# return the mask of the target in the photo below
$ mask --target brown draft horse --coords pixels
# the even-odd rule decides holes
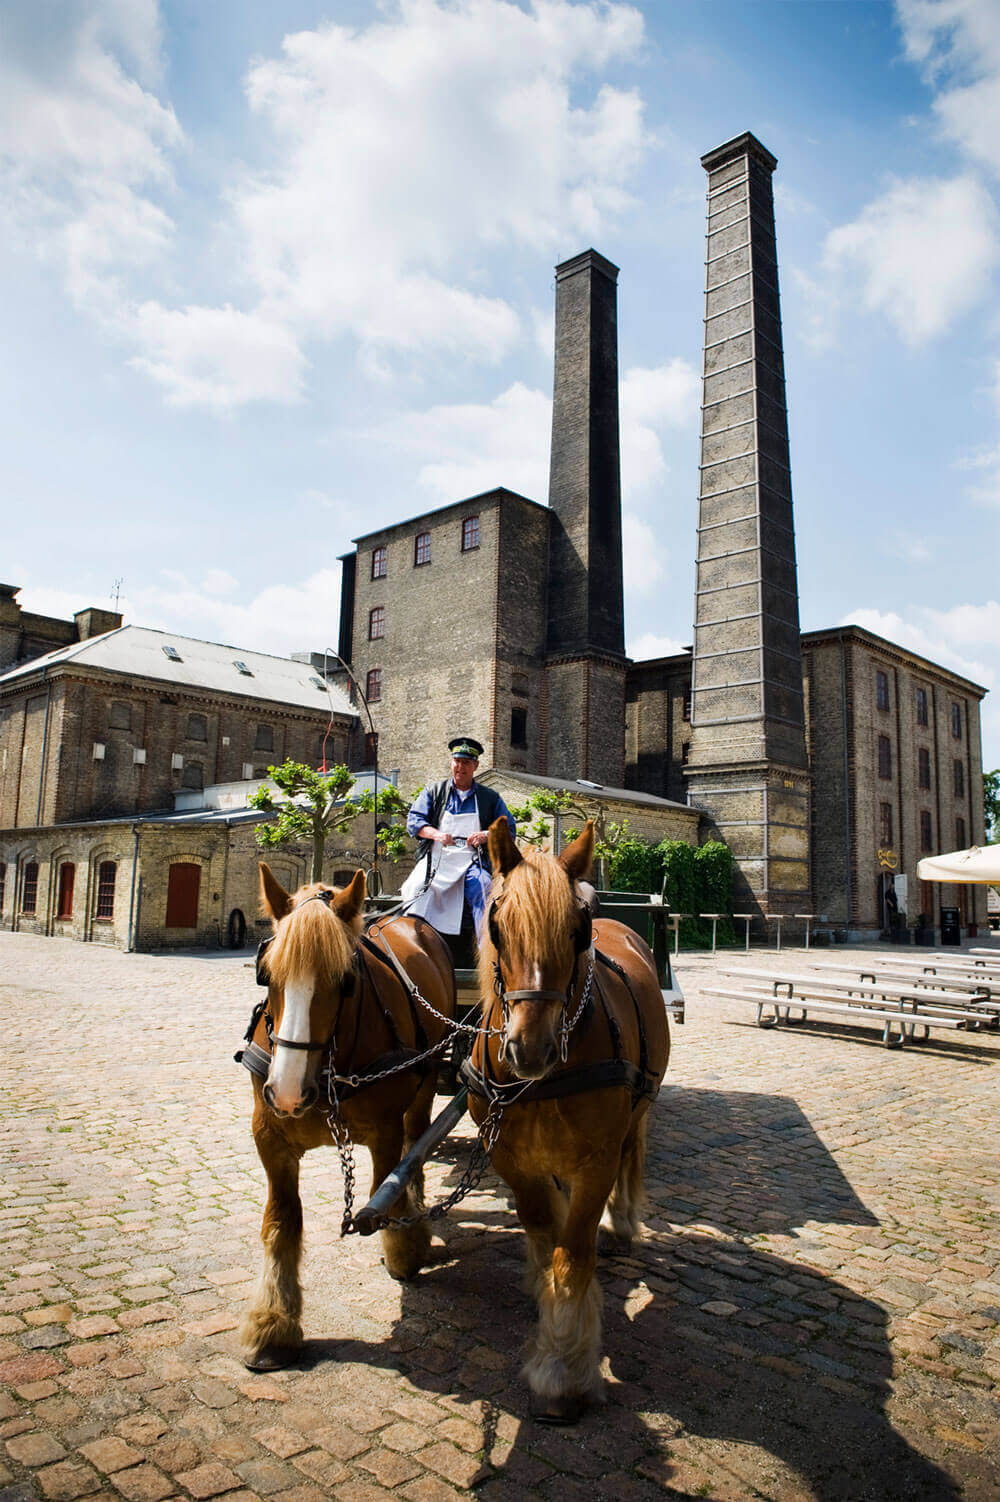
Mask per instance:
[[[501,1113],[491,1162],[512,1190],[527,1240],[529,1283],[538,1301],[539,1323],[524,1374],[530,1384],[534,1417],[553,1423],[574,1422],[588,1400],[601,1398],[601,1292],[595,1276],[597,1234],[601,1217],[620,1243],[637,1234],[642,1206],[647,1108],[664,1075],[669,1053],[667,1021],[652,954],[638,935],[616,921],[592,919],[575,885],[590,869],[594,839],[592,822],[558,858],[536,852],[520,854],[502,818],[490,827],[489,852],[495,876],[487,927],[480,945],[480,981],[490,1030],[477,1038],[469,1072],[471,1113],[479,1124]]]
[[[364,876],[360,870],[342,891],[316,882],[288,895],[264,862],[260,866],[263,905],[274,921],[274,936],[262,960],[269,980],[267,1012],[258,1019],[252,1042],[271,1056],[265,1080],[254,1074],[253,1136],[269,1184],[262,1226],[264,1269],[244,1315],[240,1333],[245,1363],[254,1369],[272,1369],[292,1362],[302,1342],[299,1266],[302,1244],[302,1209],[299,1191],[299,1163],[304,1152],[334,1141],[328,1119],[330,1105],[322,1070],[328,1065],[336,1072],[341,1121],[352,1141],[371,1150],[374,1189],[428,1126],[435,1088],[437,1056],[361,1088],[341,1080],[404,1062],[442,1038],[447,1025],[416,1004],[389,959],[380,960],[377,950],[388,943],[413,984],[445,1018],[455,1014],[454,972],[445,944],[427,923],[405,917],[372,927],[373,945],[361,938]],[[409,1227],[391,1227],[381,1231],[385,1264],[392,1277],[408,1280],[426,1262],[431,1239],[423,1221]],[[423,1207],[423,1185],[419,1177],[392,1209],[395,1215],[416,1214]]]

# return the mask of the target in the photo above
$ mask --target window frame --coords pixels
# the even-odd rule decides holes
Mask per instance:
[[[956,816],[955,827],[956,849],[962,850],[967,848],[967,833],[965,820],[963,816]]]
[[[117,862],[112,860],[99,861],[96,875],[94,907],[94,922],[112,922],[114,918],[115,892],[117,880]],[[109,869],[111,874],[109,878],[106,874]]]
[[[187,716],[185,739],[201,743],[207,743],[208,737],[208,719],[206,715],[198,712],[190,712]],[[196,733],[199,725],[203,728],[204,734]]]
[[[431,534],[428,530],[417,534],[414,539],[414,552],[413,567],[429,566],[431,562]]]
[[[265,722],[257,722],[255,733],[254,752],[266,752],[275,753],[275,735],[274,726]],[[266,738],[270,739],[270,744],[265,744],[261,734],[266,732]]]
[[[528,749],[528,715],[527,708],[522,705],[512,705],[510,717],[510,744],[512,749],[523,750]],[[519,739],[516,734],[516,727],[520,737]]]
[[[930,809],[921,809],[919,813],[919,832],[921,853],[933,853],[933,828],[932,815]]]
[[[461,552],[464,553],[480,549],[480,513],[475,513],[463,518],[461,530]]]
[[[926,747],[918,747],[917,759],[918,775],[917,779],[918,787],[922,790],[930,790],[932,785],[931,762],[930,750]]]
[[[877,750],[877,768],[879,781],[891,781],[893,776],[892,767],[892,745],[890,737],[886,734],[880,733],[878,737]]]
[[[964,763],[960,757],[953,760],[953,796],[961,799],[965,799],[965,770]]]
[[[880,800],[880,841],[883,846],[891,848],[893,841],[893,807],[891,801]]]
[[[385,635],[386,606],[382,605],[377,605],[370,608],[369,613],[369,622],[368,637],[369,641],[383,639]]]
[[[371,580],[387,577],[387,545],[381,545],[372,549],[371,558]]]
[[[927,689],[923,686],[917,685],[915,689],[915,707],[916,723],[920,726],[925,727],[929,726],[929,697]]]
[[[368,703],[376,703],[381,702],[383,693],[383,669],[379,666],[374,666],[368,669],[366,676],[365,696]]]
[[[890,708],[889,677],[887,670],[876,669],[876,707],[881,712],[888,712]]]
[[[26,862],[22,868],[20,901],[19,910],[20,914],[31,917],[37,916],[37,903],[40,866],[38,861],[34,859]],[[31,905],[27,905],[29,890]]]
[[[962,704],[958,701],[952,701],[951,706],[951,734],[953,739],[962,740],[963,736],[962,719]]]

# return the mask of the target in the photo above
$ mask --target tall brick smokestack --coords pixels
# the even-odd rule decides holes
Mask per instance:
[[[772,183],[776,159],[751,133],[745,133],[701,158],[709,180],[702,441],[692,687],[692,735],[687,770],[689,802],[705,810],[737,857],[739,901],[753,903],[763,912],[802,912],[809,899],[809,794],[792,497]]]
[[[555,366],[549,502],[553,511],[548,594],[549,775],[581,777],[620,787],[624,776],[624,631],[617,336],[617,267],[592,249],[556,267]]]

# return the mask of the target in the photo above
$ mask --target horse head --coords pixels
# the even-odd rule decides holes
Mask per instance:
[[[512,840],[505,818],[491,825],[488,848],[496,879],[481,951],[481,978],[485,994],[495,988],[505,1006],[504,1061],[518,1078],[542,1079],[560,1058],[560,1033],[566,1023],[566,1012],[580,983],[580,958],[592,948],[591,916],[575,885],[589,870],[593,856],[594,826],[589,820],[580,835],[558,857],[532,852],[523,856]]]
[[[357,985],[353,961],[361,925],[360,914],[364,899],[364,873],[359,870],[343,890],[315,882],[289,895],[264,862],[260,864],[262,905],[274,922],[274,937],[261,961],[269,977],[268,1007],[271,1020],[272,1061],[263,1090],[265,1103],[280,1117],[301,1116],[318,1102],[319,1094],[318,1074],[323,1057],[329,1052],[344,1001]]]

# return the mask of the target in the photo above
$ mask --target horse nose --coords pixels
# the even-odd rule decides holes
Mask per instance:
[[[267,1106],[278,1115],[286,1114],[277,1107],[273,1086],[269,1083],[266,1083],[263,1088],[263,1098]]]
[[[297,1114],[301,1114],[313,1108],[317,1103],[319,1094],[318,1087],[314,1084],[310,1084],[303,1089],[302,1099],[302,1103]]]

